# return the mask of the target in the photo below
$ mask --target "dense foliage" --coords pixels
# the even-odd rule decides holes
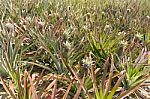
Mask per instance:
[[[14,99],[56,99],[54,98],[63,99],[86,99],[84,98],[93,99],[127,99],[131,97],[135,99],[146,99],[150,98],[150,78],[149,80],[150,64],[150,11],[149,0],[1,0],[0,3],[0,75],[0,93],[2,97]]]

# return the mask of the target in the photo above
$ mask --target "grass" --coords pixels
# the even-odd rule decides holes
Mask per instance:
[[[15,99],[50,99],[61,98],[66,99],[71,98],[76,99],[80,98],[97,99],[119,99],[123,98],[125,99],[129,98],[146,99],[150,97],[149,92],[149,75],[150,57],[149,53],[150,49],[150,13],[149,0],[96,0],[94,1],[88,0],[14,0],[1,0],[0,3],[0,75],[0,83],[1,85],[0,92],[6,92],[5,97]]]

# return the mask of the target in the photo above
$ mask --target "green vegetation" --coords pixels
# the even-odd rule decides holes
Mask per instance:
[[[150,1],[148,0],[1,0],[0,3],[0,75],[0,96],[10,99],[71,99],[128,99],[132,97],[132,99],[146,99],[150,98],[150,80],[149,78],[150,66]]]

